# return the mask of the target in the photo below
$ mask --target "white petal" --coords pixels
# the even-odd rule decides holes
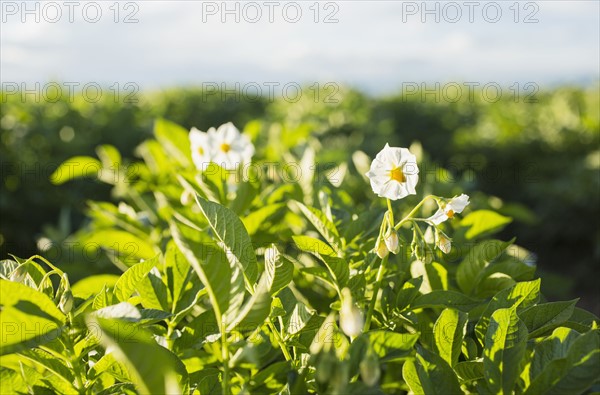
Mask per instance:
[[[455,212],[456,213],[461,213],[470,202],[469,201],[469,196],[465,194],[461,194],[461,195],[455,198],[451,199],[451,200],[446,207],[446,211],[451,210]]]
[[[224,142],[228,144],[232,144],[234,142],[239,138],[240,134],[239,130],[230,122],[222,125],[217,129],[217,133],[221,135]]]
[[[438,209],[435,214],[427,219],[436,225],[440,224],[448,219],[448,217],[444,211],[440,209]]]

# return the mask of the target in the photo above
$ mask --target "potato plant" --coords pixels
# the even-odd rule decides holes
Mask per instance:
[[[5,259],[0,266],[0,318],[2,331],[0,373],[2,393],[127,394],[307,394],[461,394],[578,394],[597,389],[600,372],[600,341],[597,316],[575,306],[578,301],[548,302],[540,292],[540,280],[535,278],[535,256],[512,241],[491,238],[511,219],[478,206],[465,194],[434,196],[430,182],[419,181],[420,157],[408,149],[386,146],[373,160],[360,152],[353,153],[351,163],[323,163],[326,153],[300,125],[298,131],[252,122],[240,133],[231,123],[202,133],[160,119],[155,122],[154,137],[138,146],[140,162],[124,164],[117,149],[106,144],[97,148],[98,158],[78,156],[63,163],[51,177],[56,185],[84,176],[111,184],[117,203],[89,201],[88,224],[70,237],[88,254],[105,253],[123,274],[93,275],[71,284],[67,273],[42,256]],[[370,206],[357,205],[352,196],[358,188],[371,197]]]

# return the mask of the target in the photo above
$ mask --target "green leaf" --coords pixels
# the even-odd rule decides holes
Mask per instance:
[[[330,221],[324,213],[317,209],[312,207],[308,207],[297,201],[293,201],[293,204],[297,206],[304,215],[337,253],[341,252],[342,245],[342,241],[339,235],[339,233],[334,223]]]
[[[468,240],[487,234],[498,231],[511,222],[512,222],[512,218],[504,216],[490,210],[476,210],[465,216],[460,223],[461,226],[470,227],[467,231],[465,235]]]
[[[503,253],[508,246],[513,242],[504,242],[497,240],[486,240],[479,243],[472,249],[468,253],[464,260],[459,264],[456,275],[457,282],[462,291],[470,295],[482,279],[483,271],[487,266],[491,264],[493,260]]]
[[[168,294],[167,287],[163,281],[162,276],[158,268],[153,267],[143,279],[137,284],[137,289],[142,299],[141,302],[144,307],[150,309],[157,309],[165,311],[170,311],[170,308],[168,304]]]
[[[516,380],[520,372],[520,364],[526,350],[528,333],[525,325],[517,316],[515,308],[509,309],[499,309],[493,313],[485,336],[483,355],[484,373],[488,388],[494,393],[507,394],[512,394]]]
[[[107,320],[90,315],[87,320],[88,328],[98,335],[99,340],[105,348],[110,348],[116,360],[124,364],[130,372],[138,391],[142,393],[157,394],[163,393],[174,394],[182,394],[179,383],[187,381],[187,373],[183,364],[176,356],[165,348],[158,345],[153,339],[151,334],[139,327],[116,320]]]
[[[0,279],[0,328],[2,328],[2,334],[0,342],[0,355],[9,354],[24,349],[47,343],[59,336],[62,327],[65,323],[65,316],[48,296],[23,284]]]
[[[124,272],[114,286],[113,294],[117,301],[127,301],[131,295],[135,292],[142,281],[146,278],[148,274],[158,263],[158,255],[151,259],[134,265]]]
[[[75,297],[79,297],[85,299],[102,291],[105,286],[110,289],[113,288],[120,277],[116,275],[110,274],[102,274],[86,277],[80,280],[71,287],[72,292]]]
[[[95,151],[101,161],[104,168],[117,171],[121,165],[122,159],[120,153],[117,148],[112,145],[108,144],[104,144],[97,147]]]
[[[102,229],[94,231],[85,238],[86,243],[94,244],[95,243],[99,246],[115,252],[125,263],[137,262],[141,259],[149,259],[155,256],[158,252],[153,245],[139,238],[128,232],[114,229]]]
[[[592,386],[600,376],[600,365],[598,362],[600,359],[600,333],[597,329],[584,334],[573,340],[569,340],[570,346],[565,358],[558,354],[558,357],[547,363],[542,371],[532,380],[530,385],[525,392],[526,395],[540,394],[578,394],[582,393]]]
[[[307,236],[293,236],[293,240],[300,250],[311,253],[322,261],[330,272],[332,279],[341,290],[347,283],[349,278],[349,266],[343,258],[338,257],[333,249],[325,243],[318,239]]]
[[[135,322],[139,321],[142,317],[140,311],[133,305],[126,302],[122,302],[117,304],[108,306],[96,311],[92,314],[96,317],[107,319],[119,319],[124,321]]]
[[[223,250],[208,242],[204,243],[191,239],[184,234],[175,223],[171,223],[170,229],[177,247],[186,258],[204,285],[210,299],[213,308],[215,312],[215,317],[220,326],[223,324],[222,319],[230,304],[230,295],[232,288],[232,270]]]
[[[286,208],[285,204],[278,203],[274,204],[269,204],[261,207],[253,211],[246,216],[242,218],[242,221],[247,230],[249,235],[253,235],[257,233],[261,226],[269,221],[273,217],[280,213],[285,206]]]
[[[419,290],[423,281],[423,277],[421,276],[419,277],[410,279],[405,282],[400,290],[398,290],[396,300],[396,308],[401,311],[408,307],[419,294]]]
[[[242,222],[233,211],[217,203],[211,202],[197,196],[197,202],[200,207],[216,237],[220,240],[221,246],[224,250],[228,258],[233,260],[238,265],[242,268],[244,276],[249,284],[250,287],[257,282],[258,274],[258,269],[257,260],[251,240]]]
[[[480,358],[476,360],[458,362],[454,367],[454,369],[459,378],[463,382],[467,382],[484,378],[484,369],[483,358]]]
[[[191,164],[191,152],[189,136],[189,132],[182,127],[174,123],[164,119],[156,119],[154,126],[154,134],[158,141],[169,156],[173,158],[186,167]]]
[[[564,302],[553,302],[535,305],[522,311],[519,315],[527,327],[529,332],[529,338],[533,338],[541,336],[545,333],[559,326],[570,318],[573,312],[578,299]]]
[[[271,303],[272,299],[270,295],[266,276],[261,280],[255,292],[242,308],[239,311],[234,318],[229,321],[228,330],[236,330],[247,335],[263,325],[271,310]]]
[[[447,269],[442,265],[436,262],[426,263],[420,260],[416,260],[411,263],[410,270],[412,278],[422,277],[423,281],[419,288],[422,293],[428,293],[434,290],[448,290],[448,276]]]
[[[293,273],[294,267],[292,263],[280,254],[275,245],[273,243],[265,252],[265,271],[264,276],[266,276],[267,287],[270,295],[274,296],[291,282],[293,278]]]
[[[487,331],[491,315],[497,310],[505,308],[516,307],[518,312],[537,303],[540,296],[540,279],[532,281],[518,283],[511,287],[503,290],[496,294],[488,304],[475,327],[475,333],[482,344]]]
[[[574,342],[581,335],[574,330],[569,328],[559,327],[554,330],[552,334],[540,341],[535,346],[534,351],[529,371],[531,381],[543,371],[552,360],[566,358],[569,349]]]
[[[366,336],[373,350],[382,361],[387,361],[405,357],[411,353],[415,344],[420,336],[419,333],[398,333],[385,330],[374,330],[360,336]]]
[[[404,379],[414,394],[441,394],[447,395],[454,394],[462,394],[457,376],[449,365],[440,356],[420,347],[419,348],[414,360],[410,359],[404,363],[402,374]]]
[[[459,292],[448,290],[437,290],[420,296],[415,299],[411,305],[411,309],[431,307],[448,307],[467,312],[476,307],[481,303],[480,301],[473,299]]]
[[[435,345],[441,358],[443,358],[450,366],[454,366],[458,361],[461,351],[463,339],[466,332],[466,327],[468,320],[468,314],[450,308],[443,310],[434,325],[434,333]]]
[[[179,250],[174,242],[170,241],[167,246],[167,250],[165,256],[165,268],[168,284],[168,288],[170,292],[173,304],[175,307],[186,289],[186,285],[188,281],[191,269],[190,265],[183,255]]]
[[[56,185],[60,185],[70,180],[83,177],[97,177],[101,172],[103,167],[99,160],[88,156],[75,156],[65,161],[54,171],[50,177],[51,182]]]

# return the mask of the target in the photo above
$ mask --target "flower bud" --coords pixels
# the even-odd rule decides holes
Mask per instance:
[[[449,239],[444,235],[440,233],[438,236],[437,242],[437,246],[442,252],[446,254],[450,253],[451,249],[451,240]]]
[[[340,328],[346,335],[352,338],[358,336],[361,332],[364,324],[363,317],[361,310],[357,308],[353,302],[350,290],[347,288],[342,289],[342,304],[340,312]]]
[[[73,295],[70,289],[66,289],[61,296],[58,308],[65,314],[68,314],[71,310],[73,306]]]
[[[381,238],[377,240],[375,247],[375,251],[379,258],[384,259],[389,253],[389,251],[385,243],[386,242],[383,242]]]
[[[388,250],[394,254],[398,254],[399,250],[400,252],[400,247],[398,235],[396,231],[392,229],[390,229],[387,233],[385,237],[385,244]]]
[[[27,273],[28,265],[26,264],[22,264],[16,268],[12,273],[10,277],[10,281],[19,283],[23,281],[24,280]]]
[[[378,357],[371,352],[368,352],[364,360],[361,361],[359,365],[360,373],[362,379],[364,383],[368,386],[372,386],[376,385],[380,378],[381,373],[380,371]]]

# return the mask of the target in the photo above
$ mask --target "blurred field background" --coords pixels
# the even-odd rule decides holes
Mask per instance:
[[[360,149],[372,157],[388,142],[394,146],[407,146],[419,142],[428,164],[420,170],[443,178],[442,182],[472,195],[486,194],[489,207],[515,219],[499,237],[505,240],[517,236],[517,243],[535,252],[545,295],[550,299],[581,298],[580,306],[600,314],[600,297],[597,280],[600,274],[600,141],[599,88],[595,85],[585,89],[565,86],[539,92],[533,104],[507,96],[492,104],[478,95],[455,102],[425,100],[418,94],[407,95],[371,96],[345,87],[336,94],[336,103],[326,103],[306,94],[296,104],[280,99],[245,100],[238,95],[207,94],[200,89],[189,88],[140,93],[138,103],[124,104],[108,94],[95,104],[79,98],[65,98],[52,103],[25,101],[18,95],[1,92],[0,129],[0,148],[2,171],[0,207],[0,252],[3,260],[10,253],[24,258],[40,252],[69,270],[72,281],[93,273],[116,271],[115,267],[102,260],[82,263],[65,248],[49,248],[65,242],[70,234],[83,225],[87,200],[111,200],[109,187],[89,180],[73,181],[61,186],[52,185],[48,178],[63,160],[78,155],[94,155],[95,146],[112,143],[130,161],[135,160],[135,147],[151,135],[154,118],[163,117],[189,128],[195,126],[202,130],[231,121],[241,129],[249,122],[258,121],[306,132],[292,137],[299,142],[310,135],[318,137],[322,148],[317,161],[324,163],[352,163],[352,153]],[[367,197],[367,185],[357,184],[353,195]]]

